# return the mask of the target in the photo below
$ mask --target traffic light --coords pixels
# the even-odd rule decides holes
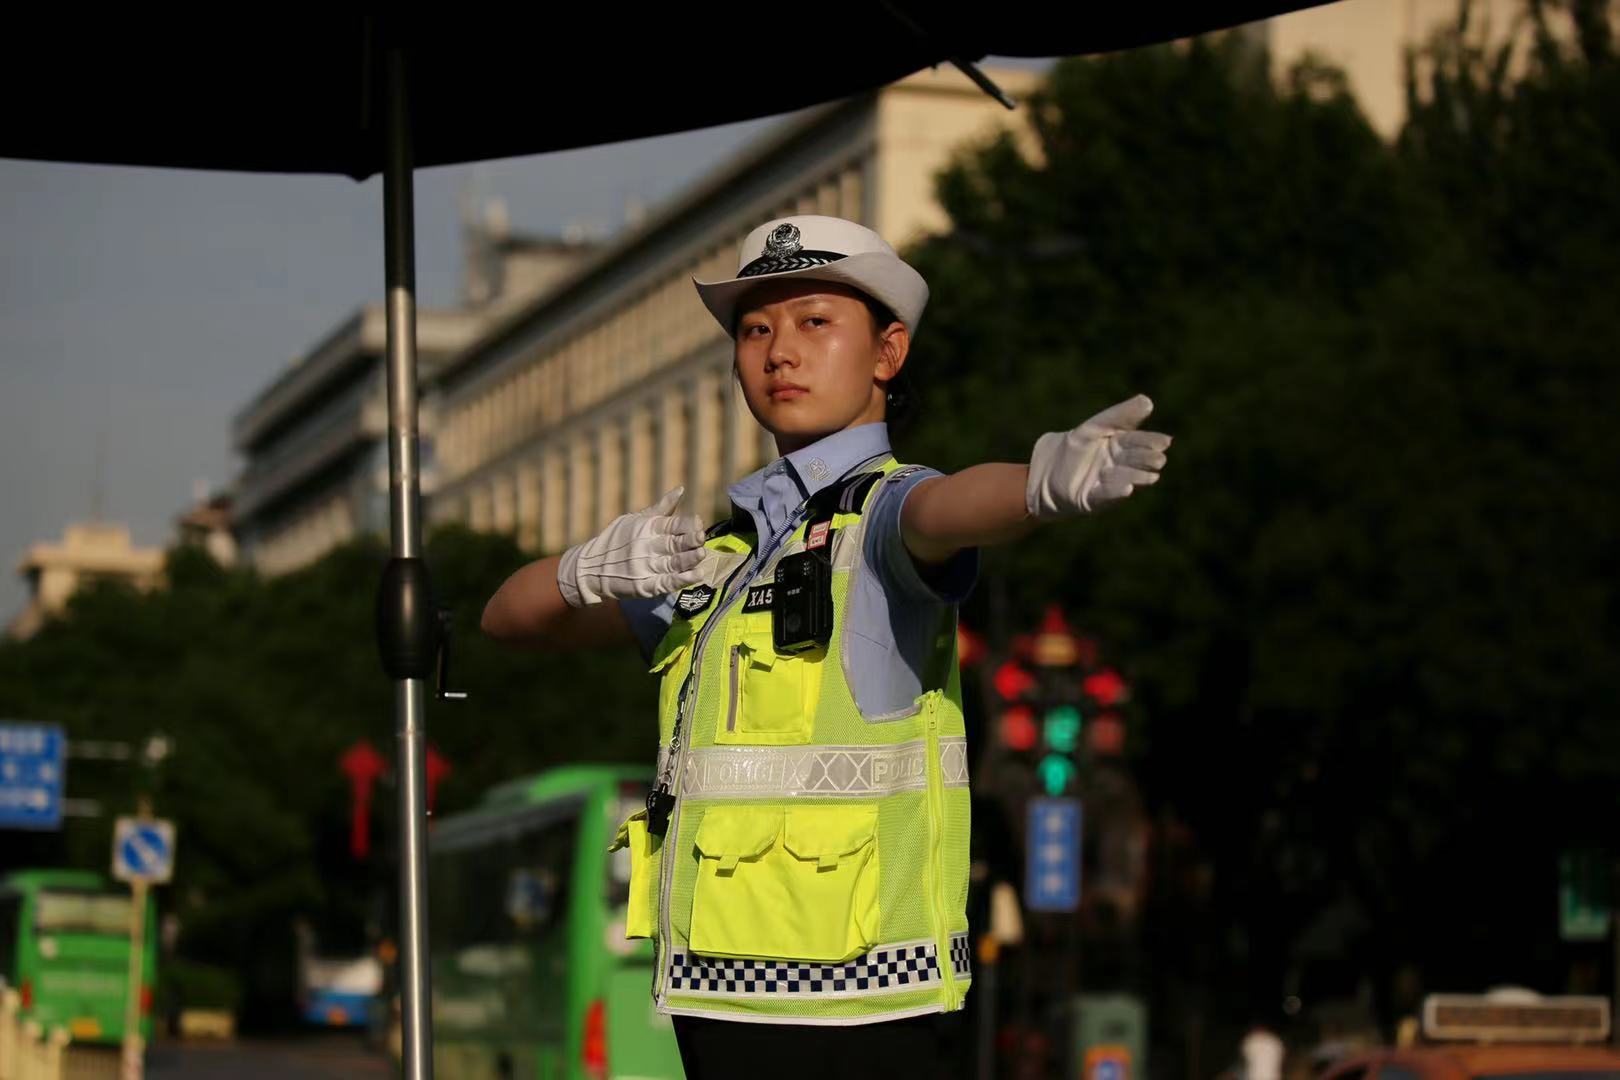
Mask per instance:
[[[1110,707],[1124,702],[1128,696],[1128,690],[1123,680],[1116,671],[1110,668],[1105,668],[1086,676],[1082,684],[1083,691],[1100,705]]]
[[[1022,752],[1033,749],[1039,737],[1032,708],[1024,705],[1015,705],[1004,710],[1001,715],[1000,732],[1001,742],[1009,749]]]
[[[1082,725],[1079,709],[1057,696],[1058,703],[1049,705],[1044,711],[1042,725],[1044,755],[1037,766],[1037,773],[1048,796],[1056,797],[1066,793],[1079,777],[1074,754],[1078,750]]]
[[[1069,704],[1060,704],[1047,709],[1045,713],[1043,725],[1045,743],[1050,750],[1065,754],[1071,754],[1077,749],[1082,726],[1081,715],[1078,708]]]
[[[1123,721],[1116,713],[1108,712],[1097,716],[1089,728],[1087,743],[1089,749],[1094,756],[1116,756],[1123,752],[1126,732]]]
[[[1020,701],[1036,685],[1034,677],[1015,660],[1007,660],[1000,665],[993,676],[993,681],[996,691],[1003,700],[1010,703]]]
[[[997,668],[991,680],[1003,704],[999,722],[999,733],[1001,744],[1012,751],[1025,752],[1034,748],[1040,737],[1033,710],[1023,701],[1036,686],[1036,679],[1016,661],[1009,659]]]
[[[1048,796],[1057,797],[1069,791],[1077,779],[1077,769],[1073,759],[1063,753],[1047,753],[1037,765],[1037,773]]]
[[[1013,638],[1010,656],[996,660],[983,653],[996,706],[994,747],[1020,761],[1019,769],[1033,768],[1033,775],[1023,773],[1051,798],[1075,794],[1081,785],[1082,767],[1095,760],[1123,755],[1127,732],[1119,709],[1130,697],[1128,685],[1116,670],[1102,665],[1097,641],[1074,632],[1058,604],[1049,605],[1036,631]],[[965,654],[977,653],[982,643],[958,633]]]

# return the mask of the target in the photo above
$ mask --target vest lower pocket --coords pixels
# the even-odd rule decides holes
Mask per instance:
[[[660,853],[662,838],[647,830],[647,812],[644,808],[633,814],[619,827],[613,843],[608,850],[614,852],[627,848],[630,865],[625,931],[625,938],[653,937],[655,931],[660,880]]]
[[[875,944],[879,923],[878,888],[877,806],[871,803],[780,807],[712,805],[705,813],[694,841],[700,857],[694,889],[689,945],[698,954],[742,958],[842,962],[863,954]]]
[[[729,635],[726,660],[727,695],[715,742],[784,745],[810,742],[826,650],[816,649],[797,654],[778,654],[774,646],[767,612],[763,619],[751,615],[738,618],[744,624]]]

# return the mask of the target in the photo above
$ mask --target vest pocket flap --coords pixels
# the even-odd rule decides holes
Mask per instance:
[[[647,810],[643,809],[635,812],[618,826],[613,842],[607,850],[610,853],[631,846],[633,832],[637,838],[644,838],[646,831]]]
[[[819,867],[835,867],[842,857],[856,852],[874,839],[877,827],[877,807],[870,805],[833,805],[812,807],[795,807],[787,810],[784,846],[800,859],[817,861]]]
[[[867,951],[876,941],[881,922],[878,896],[881,852],[876,840],[878,816],[876,804],[799,805],[795,803],[763,807],[712,805],[698,826],[697,844],[704,857],[696,861],[688,942],[696,954],[731,957],[843,963]],[[784,829],[783,843],[775,843],[777,828]],[[739,865],[739,852],[749,852],[746,863]]]
[[[766,807],[712,807],[705,814],[699,826],[694,843],[703,856],[718,859],[721,870],[733,869],[739,860],[759,856],[773,845],[782,829],[783,815],[782,810]]]
[[[740,636],[738,644],[749,665],[768,670],[774,666],[778,658],[774,645],[772,634],[768,626],[764,631],[750,631]]]

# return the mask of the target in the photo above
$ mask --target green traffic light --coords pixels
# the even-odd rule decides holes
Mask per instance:
[[[1077,708],[1071,705],[1060,705],[1047,710],[1044,717],[1044,735],[1047,746],[1060,753],[1072,753],[1078,746],[1082,723],[1081,716]]]
[[[1077,770],[1072,760],[1060,754],[1053,753],[1045,756],[1036,767],[1048,797],[1057,797],[1062,795],[1076,778]]]

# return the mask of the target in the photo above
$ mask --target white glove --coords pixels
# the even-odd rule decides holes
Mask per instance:
[[[705,556],[705,529],[696,515],[670,516],[685,490],[677,486],[646,509],[617,517],[597,536],[564,552],[558,566],[558,585],[566,603],[577,608],[612,598],[653,597],[675,592],[699,581],[703,573],[698,569]]]
[[[1136,487],[1155,483],[1166,460],[1165,453],[1172,441],[1168,435],[1134,430],[1152,412],[1152,402],[1146,395],[1138,395],[1102,411],[1069,432],[1051,432],[1041,436],[1033,448],[1026,492],[1026,508],[1033,519],[1050,519],[1091,511],[1129,496]]]

